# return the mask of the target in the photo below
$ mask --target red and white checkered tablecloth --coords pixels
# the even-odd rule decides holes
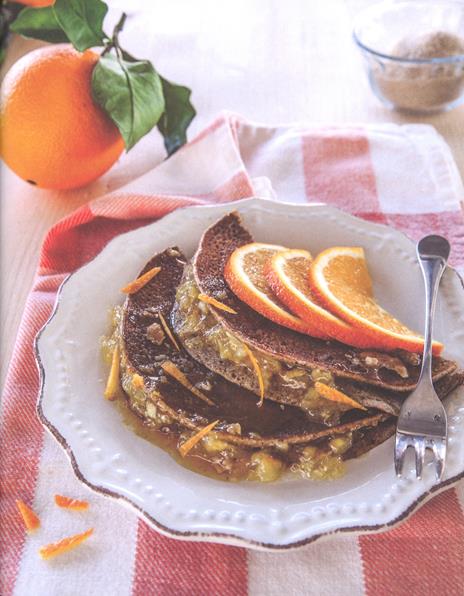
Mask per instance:
[[[461,204],[463,187],[448,148],[433,128],[424,125],[328,126],[298,126],[273,128],[252,124],[230,114],[224,114],[173,157],[116,192],[91,202],[54,226],[46,236],[35,281],[27,302],[5,389],[1,416],[0,591],[2,595],[182,595],[300,595],[460,595],[464,594],[464,483],[437,496],[399,527],[378,535],[339,535],[288,553],[266,553],[214,544],[182,542],[160,536],[124,506],[94,493],[78,482],[63,451],[38,421],[35,410],[39,380],[32,349],[33,338],[50,314],[58,287],[65,276],[92,258],[112,237],[151,222],[179,206],[224,202],[264,193],[284,202],[326,202],[363,218],[393,226],[415,239],[431,231],[447,236],[452,244],[451,264],[464,270],[464,222]],[[39,559],[38,546],[94,525],[96,534],[80,549],[50,562]],[[26,534],[14,504],[17,497],[32,505],[42,520],[42,528],[35,535]],[[86,514],[71,514],[55,507],[51,499],[56,492],[88,499],[92,505]]]

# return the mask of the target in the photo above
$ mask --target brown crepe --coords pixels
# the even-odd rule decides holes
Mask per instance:
[[[211,311],[224,326],[228,330],[239,339],[255,349],[289,363],[330,371],[334,376],[361,382],[365,384],[395,391],[408,392],[415,388],[421,368],[409,356],[398,351],[394,356],[379,351],[369,350],[369,355],[376,358],[380,364],[376,366],[365,366],[365,359],[359,356],[366,351],[344,345],[338,342],[317,339],[283,327],[265,318],[238,299],[228,286],[223,273],[225,265],[230,255],[236,248],[253,241],[252,235],[242,226],[238,213],[234,212],[225,216],[205,231],[193,262],[195,280],[200,291],[235,310],[237,314],[231,314],[210,306]],[[440,358],[433,358],[433,377],[436,382],[458,368],[454,362]],[[395,361],[402,369],[407,371],[407,377],[400,376],[395,370]]]
[[[160,344],[157,337],[150,339],[147,330],[160,320],[159,313],[169,322],[177,288],[184,271],[185,259],[177,249],[169,249],[150,260],[140,274],[158,266],[162,270],[140,290],[127,298],[124,308],[121,333],[121,359],[123,371],[140,375],[143,380],[145,398],[171,417],[178,426],[197,430],[214,420],[220,421],[215,430],[219,437],[236,444],[252,447],[277,447],[283,444],[302,444],[338,434],[342,434],[367,427],[372,428],[386,420],[387,416],[372,410],[365,412],[351,410],[344,414],[339,425],[332,428],[314,420],[300,408],[278,404],[266,399],[262,407],[258,407],[256,395],[214,373],[195,360],[183,349],[177,350],[166,335]],[[215,404],[210,406],[163,372],[160,364],[167,360],[173,362],[187,377],[190,383],[197,386]],[[231,431],[229,425],[240,423],[241,435]],[[372,433],[372,447],[375,443],[375,437]],[[140,407],[137,412],[140,416]]]
[[[260,390],[259,383],[255,371],[248,367],[221,357],[220,353],[211,345],[205,344],[202,340],[203,328],[195,332],[185,330],[184,319],[187,314],[176,300],[171,317],[173,327],[184,348],[192,357],[212,371],[219,374],[228,380],[245,388],[259,396]],[[335,387],[365,407],[378,410],[397,417],[407,393],[364,384],[345,377],[334,376]],[[266,399],[275,401],[283,404],[301,407],[307,390],[304,386],[299,389],[284,387],[272,381],[267,385],[265,393]],[[454,371],[435,382],[435,389],[442,399],[463,382],[464,373],[460,371]],[[183,278],[190,278],[189,265]]]

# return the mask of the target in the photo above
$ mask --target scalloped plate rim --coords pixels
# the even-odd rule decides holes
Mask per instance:
[[[63,289],[70,280],[102,255],[104,251],[111,250],[111,243],[120,241],[122,237],[137,233],[143,228],[151,227],[189,211],[197,212],[201,210],[225,212],[232,210],[240,211],[240,207],[264,207],[264,211],[270,208],[322,209],[329,211],[332,215],[350,220],[357,226],[392,232],[403,237],[408,243],[412,243],[411,239],[404,233],[385,224],[367,221],[323,203],[283,203],[255,197],[237,201],[217,204],[181,207],[153,222],[131,231],[121,234],[109,241],[107,245],[89,261],[66,277],[59,286],[51,315],[34,338],[34,352],[36,363],[40,376],[40,386],[36,409],[41,423],[60,445],[65,452],[71,463],[73,471],[77,478],[96,493],[119,501],[142,517],[155,530],[166,536],[177,539],[191,541],[207,541],[268,551],[286,551],[301,547],[326,537],[341,533],[363,534],[378,533],[394,527],[407,519],[418,509],[434,496],[451,487],[464,477],[464,469],[454,476],[434,485],[419,496],[399,515],[387,522],[342,527],[316,533],[306,538],[288,543],[266,542],[251,539],[225,532],[179,531],[162,524],[151,514],[126,496],[94,483],[87,479],[82,471],[72,448],[55,424],[45,416],[42,405],[46,380],[45,370],[40,353],[40,341],[56,314],[60,306]],[[448,267],[459,280],[464,291],[464,281],[455,269]]]

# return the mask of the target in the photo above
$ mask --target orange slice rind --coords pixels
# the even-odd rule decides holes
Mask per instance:
[[[229,286],[239,299],[268,319],[288,328],[317,337],[326,337],[319,330],[288,311],[286,307],[278,300],[267,283],[265,272],[266,265],[273,255],[285,249],[281,246],[262,243],[250,243],[240,247],[231,254],[224,270],[224,276]]]
[[[379,347],[372,337],[358,328],[354,327],[319,304],[312,292],[308,279],[308,273],[312,263],[312,256],[307,250],[293,249],[279,252],[272,257],[266,272],[267,281],[275,294],[294,314],[314,326],[319,328],[321,334],[346,344],[361,348],[368,348]]]
[[[395,349],[399,348],[413,352],[422,352],[424,344],[423,337],[413,331],[377,303],[373,295],[372,282],[368,269],[364,251],[361,247],[332,247],[320,253],[312,263],[309,273],[309,281],[311,288],[325,307],[354,327],[369,335],[386,349]],[[439,342],[434,342],[433,347],[434,354],[440,354],[443,347]]]

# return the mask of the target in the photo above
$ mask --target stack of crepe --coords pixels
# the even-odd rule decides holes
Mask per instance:
[[[204,233],[194,258],[189,262],[176,246],[152,257],[139,275],[157,268],[158,274],[126,300],[114,336],[119,344],[121,382],[130,407],[147,424],[164,433],[177,436],[180,448],[189,440],[192,446],[188,456],[206,459],[226,478],[273,480],[288,468],[308,477],[324,478],[339,475],[341,460],[358,457],[392,436],[401,404],[417,383],[420,370],[420,355],[400,350],[389,352],[357,349],[331,340],[316,339],[272,322],[241,301],[230,289],[224,277],[224,268],[234,249],[254,241],[236,213],[231,213],[217,222]],[[438,395],[443,399],[464,381],[464,374],[453,361],[435,356],[433,363],[433,377]],[[329,401],[315,391],[315,383],[321,380],[349,398],[343,403]],[[206,296],[211,300],[201,301],[200,296]],[[204,431],[210,427],[209,439]]]

